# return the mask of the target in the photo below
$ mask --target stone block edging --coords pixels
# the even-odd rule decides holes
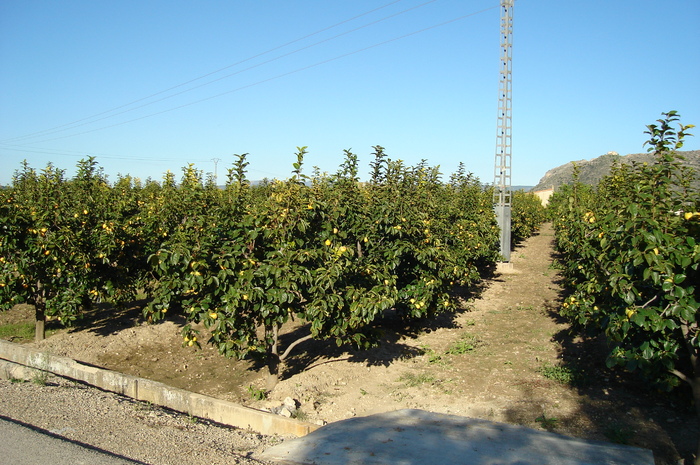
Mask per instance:
[[[262,434],[274,434],[302,437],[320,427],[312,424],[239,405],[234,403],[172,387],[162,383],[84,364],[66,357],[57,356],[15,343],[0,340],[0,358],[12,363],[0,364],[0,376],[7,375],[18,377],[20,373],[27,374],[40,370],[95,386],[101,389],[198,417],[235,427],[252,430]]]

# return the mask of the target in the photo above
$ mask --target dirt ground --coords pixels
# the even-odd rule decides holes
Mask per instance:
[[[256,400],[253,394],[265,385],[266,368],[252,361],[223,359],[213,348],[206,345],[200,350],[182,347],[178,320],[152,325],[144,324],[140,315],[141,301],[117,315],[113,309],[98,310],[82,327],[59,331],[38,345],[42,350],[257,408],[278,407],[287,395],[300,403],[299,418],[317,424],[403,408],[414,408],[517,424],[578,437],[628,444],[653,449],[657,464],[677,464],[682,457],[690,464],[700,429],[686,392],[670,394],[651,390],[635,376],[605,369],[605,347],[601,342],[572,335],[567,324],[555,313],[565,296],[552,261],[553,233],[550,225],[545,225],[539,234],[525,241],[511,253],[512,271],[496,272],[477,289],[463,295],[461,311],[439,317],[412,329],[387,321],[385,339],[379,348],[363,352],[311,340],[298,346],[287,367],[284,378],[265,400]],[[0,315],[0,324],[32,318],[30,308],[20,307]]]

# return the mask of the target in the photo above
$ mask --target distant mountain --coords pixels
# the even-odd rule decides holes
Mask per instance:
[[[610,172],[610,168],[615,161],[622,163],[643,162],[651,162],[655,159],[652,153],[640,153],[621,156],[615,152],[611,152],[590,160],[582,160],[565,164],[549,170],[532,190],[537,191],[554,188],[556,190],[560,185],[572,183],[573,167],[575,162],[579,169],[579,181],[585,184],[595,185]],[[693,186],[700,189],[700,150],[677,152],[686,158],[684,164],[693,168],[695,172]]]

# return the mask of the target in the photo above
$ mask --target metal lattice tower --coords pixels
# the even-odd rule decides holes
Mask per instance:
[[[497,219],[501,231],[500,250],[505,262],[510,262],[511,222],[511,166],[512,134],[512,43],[513,9],[514,0],[501,0],[501,62],[499,92],[499,101],[497,125],[497,142],[495,160],[494,185],[494,206]]]

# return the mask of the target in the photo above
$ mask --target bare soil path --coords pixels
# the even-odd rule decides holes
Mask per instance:
[[[280,405],[287,395],[299,401],[302,420],[320,423],[404,408],[415,408],[550,429],[566,435],[623,443],[653,449],[657,464],[677,464],[680,458],[690,459],[699,433],[698,423],[684,395],[653,392],[634,376],[605,370],[605,348],[600,342],[571,335],[568,324],[556,315],[564,296],[557,271],[553,266],[553,233],[550,225],[544,225],[540,233],[517,247],[511,255],[512,272],[496,273],[484,282],[478,293],[466,296],[460,312],[439,317],[419,327],[409,328],[388,322],[384,342],[380,347],[363,353],[312,340],[299,345],[283,379],[265,400],[255,400],[251,393],[264,386],[265,368],[251,361],[228,360],[206,345],[200,351],[181,347],[180,321],[169,321],[155,325],[142,324],[138,304],[115,317],[115,310],[102,310],[83,328],[59,331],[38,346],[45,350],[126,373],[158,380],[171,385],[260,408]],[[30,311],[0,314],[0,320],[31,318]]]

